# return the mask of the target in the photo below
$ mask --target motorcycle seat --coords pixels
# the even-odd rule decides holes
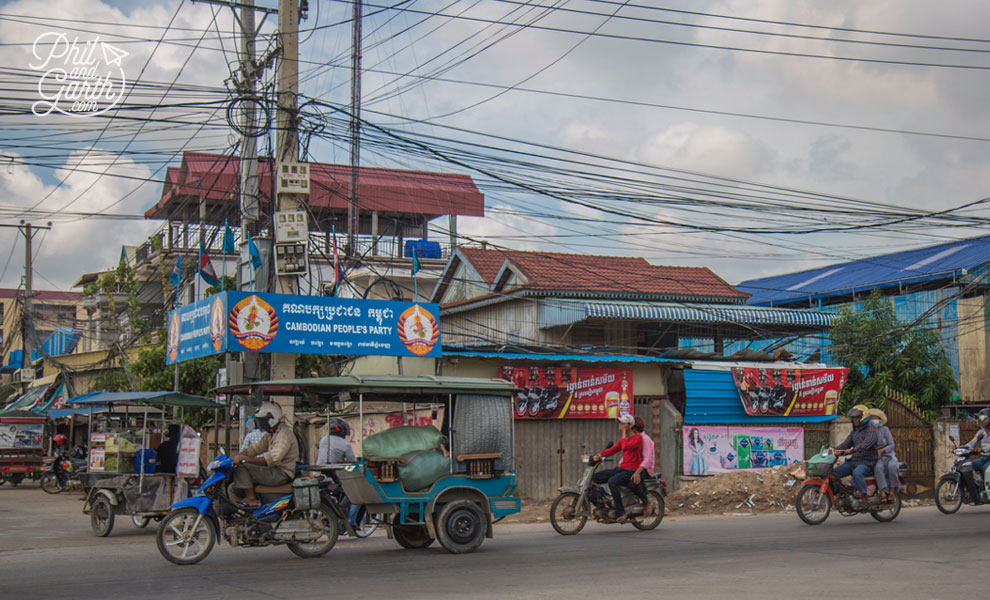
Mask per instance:
[[[293,489],[291,483],[287,483],[279,486],[273,486],[259,485],[255,486],[255,492],[258,494],[285,494],[292,493]]]

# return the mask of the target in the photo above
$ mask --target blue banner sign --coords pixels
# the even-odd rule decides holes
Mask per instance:
[[[169,364],[226,350],[256,352],[437,357],[441,355],[438,304],[231,291],[216,295],[173,312],[170,318],[167,359]],[[205,321],[182,317],[185,310],[198,310],[205,315]],[[218,331],[224,342],[219,344],[213,342]],[[220,311],[214,311],[216,299],[220,299]],[[224,319],[215,319],[215,315],[223,315]]]
[[[227,299],[226,294],[218,294],[171,311],[169,317],[166,347],[166,363],[171,364],[226,351],[227,335],[226,319],[227,315],[226,304]]]

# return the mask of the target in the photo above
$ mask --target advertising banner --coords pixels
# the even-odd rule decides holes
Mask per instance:
[[[231,291],[221,293],[170,313],[166,356],[168,364],[230,350],[252,352],[439,357],[441,353],[438,304]]]
[[[743,469],[758,469],[793,464],[804,460],[804,428],[708,426],[684,425],[683,430],[683,466],[685,475],[705,475]]]
[[[569,368],[550,366],[537,366],[523,367],[505,366],[500,369],[500,377],[513,382],[520,390],[515,401],[514,416],[518,419],[553,419],[568,418],[613,419],[622,414],[631,414],[633,403],[633,374],[631,369],[613,368]]]
[[[41,449],[43,445],[44,423],[5,423],[0,425],[0,448],[5,449]]]
[[[199,437],[184,436],[181,439],[176,473],[181,476],[196,478],[199,474],[199,465],[200,449],[202,441]]]
[[[795,417],[836,415],[840,393],[848,376],[848,368],[824,368],[820,369],[733,367],[732,372],[744,409],[749,416],[788,416]]]

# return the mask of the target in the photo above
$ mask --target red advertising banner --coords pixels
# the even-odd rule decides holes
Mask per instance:
[[[515,419],[589,418],[594,419],[616,418],[622,414],[631,414],[633,403],[633,375],[631,369],[607,368],[568,368],[548,366],[519,367],[505,366],[500,369],[500,377],[513,382],[520,390],[515,401]]]
[[[749,416],[827,416],[836,414],[840,394],[848,374],[848,368],[829,368],[825,369],[733,367],[732,372],[744,409]]]

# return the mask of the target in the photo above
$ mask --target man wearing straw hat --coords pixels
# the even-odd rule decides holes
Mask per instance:
[[[890,491],[892,487],[896,489],[900,489],[899,468],[899,462],[895,452],[895,442],[889,429],[886,425],[887,419],[886,414],[879,408],[870,408],[865,411],[864,420],[869,420],[869,425],[876,431],[878,436],[877,451],[879,458],[874,470],[879,495],[882,501],[886,502],[890,500]]]

